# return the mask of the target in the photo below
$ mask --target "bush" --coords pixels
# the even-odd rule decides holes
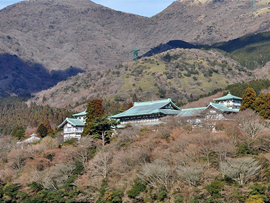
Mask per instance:
[[[122,197],[124,196],[124,192],[121,190],[115,190],[114,192],[113,190],[111,202],[114,203],[122,203]]]
[[[76,145],[77,145],[78,139],[74,138],[71,139],[66,141],[61,145],[63,146]]]
[[[133,198],[137,197],[141,192],[145,191],[146,187],[142,182],[141,180],[137,178],[137,179],[134,180],[134,184],[135,183],[132,187],[132,189],[128,190],[127,193],[128,197]]]
[[[19,188],[18,184],[11,184],[13,185],[6,186],[4,191],[5,195],[6,195],[12,198],[12,199],[16,197],[18,193]]]
[[[212,196],[217,195],[219,196],[220,195],[219,193],[224,187],[225,183],[222,181],[214,181],[209,185],[204,187],[204,189],[206,189]]]
[[[164,191],[162,191],[158,194],[158,198],[160,201],[164,200],[167,196],[167,192],[163,190]]]
[[[250,195],[248,199],[247,198],[246,203],[264,203],[263,199],[258,195]]]
[[[29,187],[37,192],[43,189],[42,185],[37,183],[35,181],[33,182],[29,184],[28,183],[28,187]]]
[[[258,174],[261,167],[259,164],[259,162],[254,159],[250,157],[242,157],[244,158],[240,158],[227,160],[227,162],[221,162],[220,165],[220,170],[222,171],[223,175],[228,177],[237,182],[241,185],[245,184]]]
[[[144,197],[144,202],[151,202],[151,198],[147,198],[149,197],[145,198]]]

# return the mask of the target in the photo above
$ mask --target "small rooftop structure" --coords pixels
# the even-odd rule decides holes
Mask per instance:
[[[228,94],[225,96],[218,98],[212,100],[217,101],[232,100],[241,100],[242,102],[242,98],[232,95],[229,91]]]
[[[40,137],[39,139],[36,134],[35,135],[34,133],[29,136],[31,137],[27,139],[19,142],[16,143],[18,144],[27,144],[34,143],[40,141]]]

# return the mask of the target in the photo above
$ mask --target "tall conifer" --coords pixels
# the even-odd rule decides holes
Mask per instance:
[[[47,120],[44,126],[47,128],[47,132],[48,134],[52,134],[53,132],[52,128],[51,127],[50,122]]]
[[[90,100],[87,105],[86,116],[86,122],[84,128],[84,129],[81,135],[84,136],[86,136],[90,134],[91,133],[92,123],[96,117],[100,117],[103,116],[104,112],[104,109],[102,105],[102,100],[100,99],[92,99],[94,100]]]
[[[248,109],[252,109],[254,110],[255,103],[256,97],[256,93],[254,89],[252,88],[247,88],[242,98],[242,102],[240,110],[241,111]]]
[[[255,107],[254,105],[255,110],[259,113],[260,116],[264,117],[265,113],[266,106],[267,100],[267,96],[265,94],[261,93],[260,94],[256,99],[255,102]]]
[[[266,119],[270,119],[270,93],[267,93],[266,98],[266,102],[265,113],[264,118]]]

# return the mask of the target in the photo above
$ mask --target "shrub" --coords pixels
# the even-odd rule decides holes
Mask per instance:
[[[217,196],[221,195],[219,193],[224,187],[225,183],[222,181],[214,181],[209,185],[205,186],[204,189],[206,189],[212,196],[215,195],[219,195]]]
[[[246,203],[264,203],[263,199],[258,195],[250,195],[248,199],[247,198]]]
[[[220,165],[220,169],[224,175],[239,183],[241,185],[245,184],[249,181],[250,181],[252,177],[257,175],[259,172],[260,167],[258,161],[257,161],[250,157],[242,157],[244,158],[240,158],[227,160],[227,162],[221,162]]]
[[[124,192],[121,190],[115,190],[114,192],[113,190],[111,202],[114,203],[122,203],[122,197],[124,196]]]
[[[137,178],[137,179],[134,180],[134,184],[135,183],[132,187],[132,189],[128,190],[127,193],[128,197],[133,198],[137,197],[141,192],[145,191],[146,187],[142,182],[141,180]]]
[[[66,141],[61,145],[66,146],[73,145],[77,145],[78,139],[74,138],[71,139]]]
[[[13,199],[14,198],[17,196],[19,188],[18,184],[11,184],[13,185],[6,186],[4,191],[5,195],[7,195]]]
[[[199,183],[201,179],[201,175],[203,172],[203,168],[199,166],[179,166],[176,170],[182,181],[187,183],[192,186],[197,186]]]
[[[163,190],[164,191],[162,191],[158,194],[158,198],[160,201],[164,200],[167,196],[167,192]]]

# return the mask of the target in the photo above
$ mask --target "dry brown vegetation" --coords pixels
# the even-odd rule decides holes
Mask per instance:
[[[226,121],[213,122],[221,130],[214,132],[205,127],[186,128],[187,123],[173,117],[168,119],[166,125],[147,127],[131,126],[118,132],[105,147],[91,138],[85,137],[78,143],[74,143],[70,145],[64,144],[59,149],[59,141],[50,137],[46,137],[39,143],[18,148],[13,139],[6,137],[1,138],[1,166],[0,175],[2,183],[11,186],[16,183],[20,192],[25,192],[30,196],[26,198],[21,196],[12,197],[9,193],[5,194],[6,198],[12,198],[17,201],[33,201],[33,198],[39,198],[35,191],[49,191],[45,196],[48,202],[52,201],[49,193],[59,194],[74,201],[95,202],[113,201],[109,198],[119,197],[118,202],[142,201],[185,202],[190,202],[194,200],[203,201],[220,201],[243,202],[253,198],[268,198],[269,193],[263,188],[268,186],[270,164],[269,157],[269,128],[260,128],[266,125],[262,122],[255,123],[259,118],[253,111],[244,111]],[[258,129],[255,134],[253,128],[245,128],[245,122],[256,124]],[[81,162],[82,170],[76,174]],[[264,192],[257,191],[260,186]],[[71,193],[76,189],[78,193]]]

